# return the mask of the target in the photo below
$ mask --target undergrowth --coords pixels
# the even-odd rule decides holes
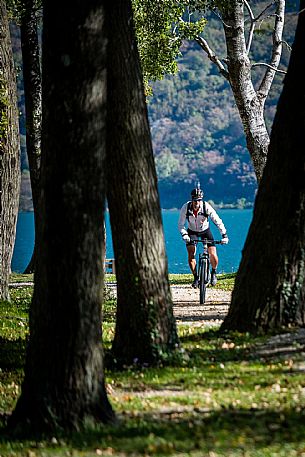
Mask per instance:
[[[204,322],[185,325],[178,324],[180,340],[179,357],[157,367],[128,367],[123,371],[106,370],[106,378],[108,395],[118,417],[118,425],[110,426],[86,424],[84,430],[68,435],[55,435],[49,439],[25,440],[14,439],[5,434],[5,423],[17,400],[22,380],[25,349],[28,336],[28,313],[32,290],[29,286],[11,290],[12,303],[1,303],[0,352],[0,457],[30,457],[59,456],[89,457],[98,455],[109,456],[189,456],[193,457],[244,456],[301,456],[305,457],[304,419],[305,413],[305,365],[302,350],[276,356],[262,357],[257,349],[263,345],[268,337],[255,337],[237,332],[220,334],[218,328],[206,329]],[[115,302],[110,292],[104,308],[103,334],[105,347],[110,347],[114,334],[115,312]],[[233,277],[227,277],[225,287],[232,287]],[[220,279],[218,287],[222,287]]]

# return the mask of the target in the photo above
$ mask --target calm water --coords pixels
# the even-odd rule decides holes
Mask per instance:
[[[218,272],[231,272],[237,270],[241,257],[241,253],[251,220],[252,216],[252,210],[218,210],[218,213],[222,219],[227,229],[230,242],[227,246],[218,246],[219,261]],[[166,246],[170,273],[188,273],[187,258],[185,245],[177,229],[178,211],[166,211],[165,209],[162,213]],[[17,235],[12,264],[12,270],[16,272],[22,272],[26,267],[31,257],[33,247],[34,233],[34,228],[33,213],[28,212],[26,213],[19,213],[17,227]],[[106,245],[107,258],[113,258],[113,252],[109,219],[109,214],[106,213],[107,247]],[[211,221],[211,228],[214,235],[215,239],[220,239],[219,232]]]

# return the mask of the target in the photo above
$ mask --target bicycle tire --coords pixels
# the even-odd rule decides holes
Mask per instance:
[[[205,302],[206,293],[206,289],[208,282],[208,261],[205,259],[203,259],[200,266],[200,278],[199,276],[200,284],[200,304],[204,304]]]

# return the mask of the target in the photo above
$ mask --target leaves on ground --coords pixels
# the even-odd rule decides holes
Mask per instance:
[[[30,287],[12,290],[12,302],[1,303],[0,352],[1,365],[0,376],[0,457],[93,456],[190,456],[194,457],[243,456],[305,456],[304,420],[305,412],[304,346],[301,340],[296,338],[297,344],[290,343],[292,336],[253,337],[249,334],[235,333],[220,334],[217,329],[206,330],[204,325],[178,325],[181,344],[175,356],[156,367],[129,366],[123,371],[106,371],[107,390],[109,398],[117,413],[119,421],[117,426],[86,425],[84,430],[69,436],[56,435],[47,439],[22,441],[5,435],[4,425],[17,400],[22,382],[25,351],[28,334],[28,313],[32,291]],[[105,346],[109,348],[114,335],[115,300],[111,298],[104,306],[103,338]],[[267,352],[263,350],[284,341],[292,345],[294,352]]]

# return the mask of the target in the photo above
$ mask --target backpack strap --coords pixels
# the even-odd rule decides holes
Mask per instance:
[[[189,222],[189,218],[192,213],[192,201],[189,201],[187,205],[186,216],[186,218]]]
[[[194,214],[193,213],[192,208],[192,201],[189,201],[187,205],[186,215],[186,219],[189,220],[190,215]],[[205,218],[206,217],[208,220],[208,215],[207,213],[205,201],[203,201],[203,208],[202,212]]]
[[[203,212],[204,216],[208,219],[208,216],[206,208],[206,203],[207,202],[203,201]]]

